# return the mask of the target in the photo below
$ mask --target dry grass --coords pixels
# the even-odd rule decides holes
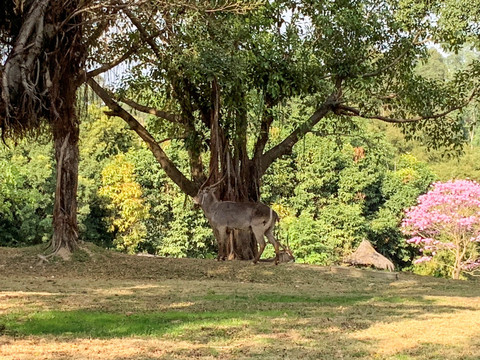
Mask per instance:
[[[295,264],[272,265],[241,262],[218,262],[211,260],[146,258],[108,252],[87,244],[74,259],[35,266],[38,248],[18,249],[0,248],[0,359],[6,359],[299,359],[480,359],[480,353],[480,288],[478,282],[455,281],[347,268],[328,268]]]

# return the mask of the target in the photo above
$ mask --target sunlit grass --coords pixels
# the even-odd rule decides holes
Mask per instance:
[[[60,335],[68,337],[90,337],[101,338],[135,336],[161,336],[165,335],[174,336],[182,335],[187,331],[193,331],[211,327],[232,327],[248,325],[254,322],[260,322],[268,318],[287,315],[282,311],[271,311],[247,313],[237,311],[192,313],[188,312],[160,312],[128,314],[76,310],[78,311],[39,311],[28,315],[22,314],[9,314],[3,322],[6,331],[17,335]]]

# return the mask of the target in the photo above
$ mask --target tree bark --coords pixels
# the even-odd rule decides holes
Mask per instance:
[[[330,112],[333,110],[338,100],[335,94],[332,94],[323,105],[318,108],[315,112],[306,122],[302,124],[289,134],[283,141],[263,154],[259,166],[260,177],[262,176],[271,164],[277,159],[284,155],[290,154],[295,144],[306,134],[311,131],[314,126]]]
[[[71,122],[72,126],[69,128],[62,127],[63,131],[54,131],[54,136],[55,156],[57,163],[57,171],[55,199],[53,217],[53,228],[54,232],[50,245],[53,254],[59,255],[65,257],[76,249],[78,241],[77,208],[77,201],[76,197],[78,184],[78,172],[79,152],[78,145],[79,129],[75,122],[68,118],[67,122]]]
[[[209,185],[218,181],[224,179],[218,186],[217,195],[220,200],[242,202],[248,201],[255,202],[259,200],[259,177],[253,162],[247,156],[247,114],[245,110],[239,110],[235,115],[235,122],[236,126],[235,137],[234,141],[229,141],[220,125],[220,86],[215,78],[211,85],[211,96],[212,104],[210,124],[210,165],[209,169],[210,175],[205,185]],[[230,229],[230,236],[226,249],[219,249],[219,258],[243,260],[253,260],[258,252],[257,243],[251,231]],[[245,94],[240,95],[242,101]],[[220,253],[226,250],[226,254]]]

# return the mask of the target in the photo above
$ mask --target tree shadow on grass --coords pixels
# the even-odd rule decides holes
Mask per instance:
[[[111,313],[95,311],[74,310],[76,311],[48,311],[36,312],[25,316],[14,314],[7,316],[4,325],[8,332],[18,335],[65,335],[69,337],[79,337],[110,338],[132,336],[160,336],[167,335],[176,336],[186,331],[194,331],[211,327],[232,327],[249,324],[254,320],[273,318],[282,315],[282,311],[271,311],[247,314],[237,311],[215,312],[183,312],[177,311],[128,314]]]
[[[355,294],[351,295],[314,297],[305,295],[289,295],[264,293],[249,295],[225,294],[208,294],[202,297],[197,297],[181,310],[171,311],[145,311],[128,312],[128,306],[133,304],[135,298],[129,295],[124,299],[120,296],[116,297],[116,301],[124,305],[122,312],[110,311],[103,311],[96,309],[80,309],[68,311],[47,310],[34,312],[27,314],[19,312],[9,314],[4,322],[6,328],[19,335],[52,335],[85,336],[97,338],[131,336],[161,336],[167,334],[175,336],[185,331],[195,330],[204,327],[235,326],[241,324],[251,326],[260,332],[266,323],[268,333],[269,324],[276,319],[281,318],[283,322],[276,324],[276,328],[285,331],[292,329],[292,323],[301,321],[304,328],[313,327],[321,328],[333,326],[345,330],[365,329],[378,322],[391,322],[460,311],[477,311],[473,307],[449,305],[438,305],[434,299],[421,297],[373,296]],[[151,295],[143,298],[143,302],[154,304],[158,297]],[[220,304],[222,309],[232,309],[229,311],[220,310]]]
[[[422,344],[415,348],[377,356],[375,352],[382,340],[367,337],[355,338],[354,334],[379,325],[426,320],[436,317],[449,316],[458,312],[477,313],[479,308],[457,299],[450,305],[443,299],[421,295],[409,290],[394,296],[388,291],[365,292],[360,293],[321,295],[317,293],[294,292],[286,293],[257,289],[240,293],[219,289],[215,293],[206,290],[193,294],[186,292],[170,300],[166,292],[161,300],[153,288],[145,288],[141,294],[142,310],[134,307],[138,294],[128,292],[115,294],[110,301],[116,305],[106,310],[93,307],[64,311],[41,310],[25,313],[11,313],[2,321],[7,335],[43,337],[49,335],[73,341],[83,338],[95,338],[104,339],[137,337],[149,339],[182,341],[183,345],[160,355],[145,355],[145,359],[174,359],[204,358],[241,359],[336,359],[371,359],[373,355],[380,359],[398,360],[419,359],[436,359],[429,354],[448,354],[444,358],[473,360],[479,358],[466,356],[448,357],[455,352],[455,346],[437,344],[437,353],[427,347],[436,345]],[[160,301],[171,306],[177,301],[189,302],[183,308],[170,311],[159,311],[154,306]],[[478,351],[480,344],[471,342]],[[127,359],[142,359],[136,356]]]

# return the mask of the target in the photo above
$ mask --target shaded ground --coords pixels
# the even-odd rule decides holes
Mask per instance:
[[[348,268],[332,268],[291,264],[274,265],[269,263],[252,264],[248,262],[217,262],[213,260],[150,258],[124,255],[103,250],[92,245],[85,245],[73,260],[37,265],[39,248],[16,249],[0,248],[0,358],[7,359],[340,359],[480,359],[480,287],[478,282],[456,281]]]

